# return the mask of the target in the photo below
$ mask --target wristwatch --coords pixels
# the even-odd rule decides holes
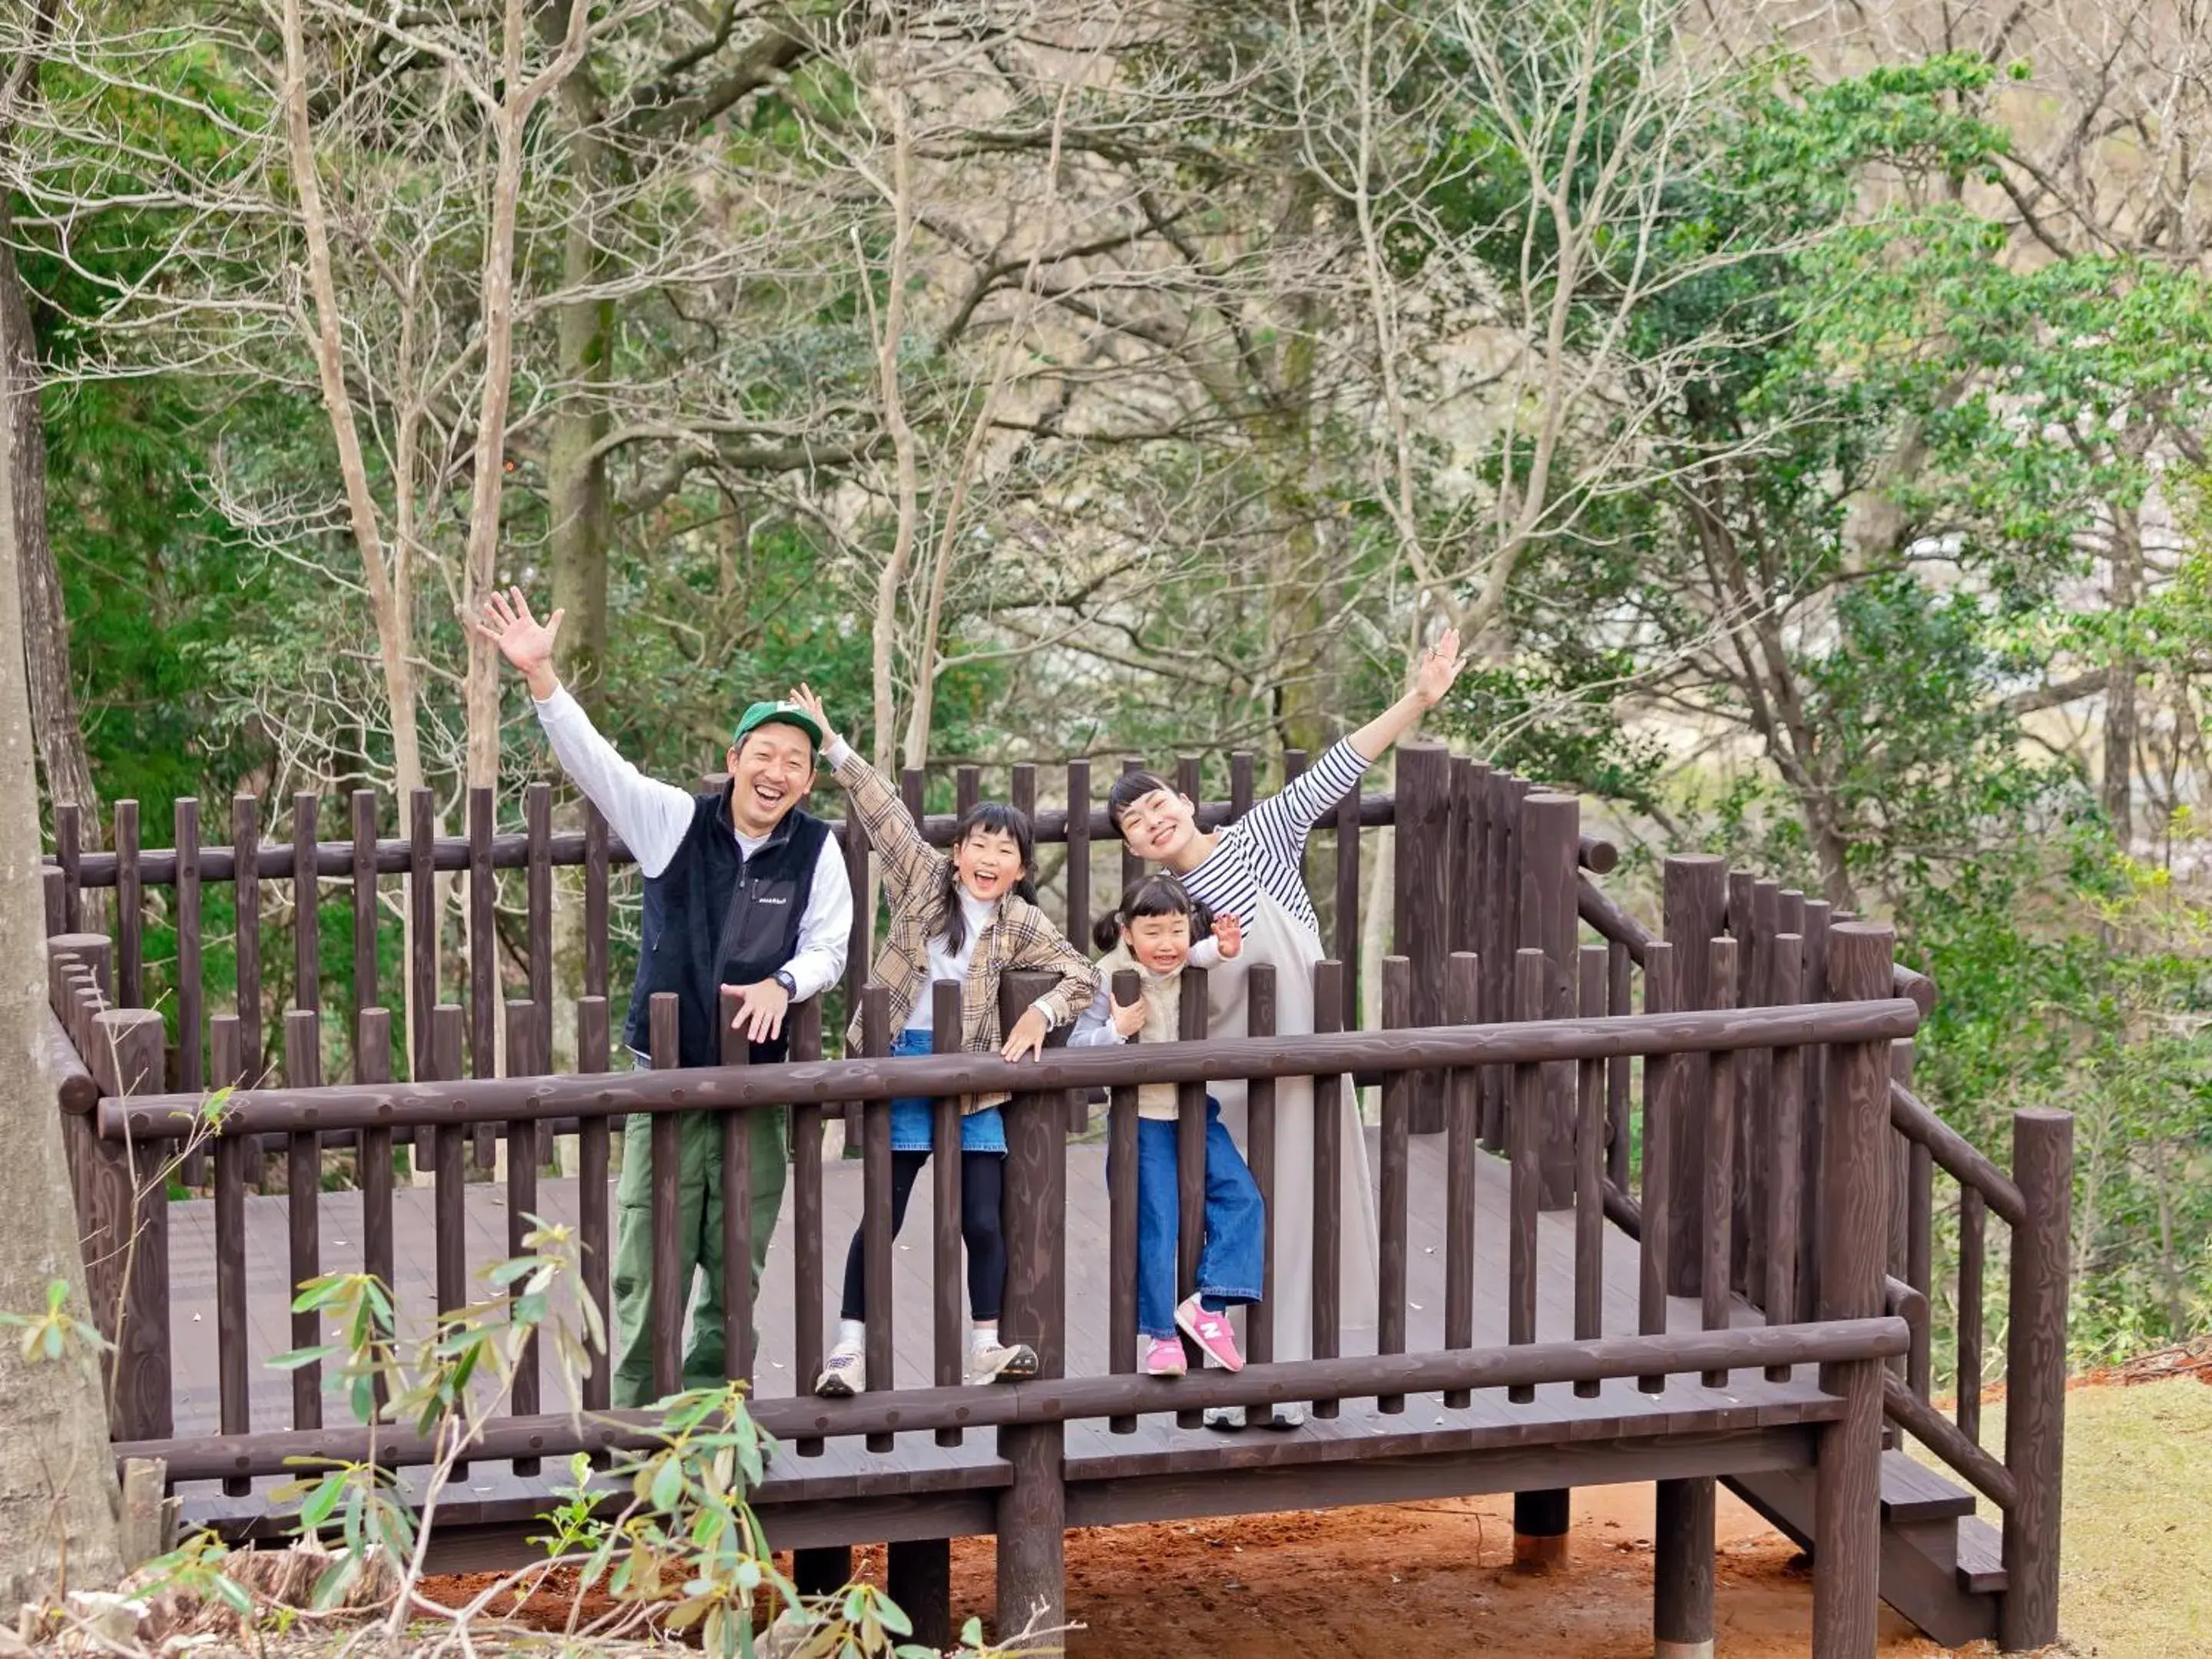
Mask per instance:
[[[793,1000],[797,999],[796,981],[787,969],[779,969],[771,976],[774,981],[785,989],[788,997]]]

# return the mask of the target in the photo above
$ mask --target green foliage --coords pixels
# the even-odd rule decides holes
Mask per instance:
[[[10,1310],[0,1310],[0,1325],[21,1330],[21,1352],[25,1363],[57,1362],[73,1351],[102,1352],[109,1346],[95,1328],[76,1318],[68,1307],[72,1288],[67,1280],[57,1279],[47,1284],[45,1312],[28,1316]]]

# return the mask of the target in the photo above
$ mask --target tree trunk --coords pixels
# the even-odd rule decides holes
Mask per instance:
[[[551,417],[548,461],[553,605],[567,612],[557,647],[562,680],[596,720],[603,714],[604,665],[608,638],[608,594],[611,513],[605,456],[598,448],[609,429],[604,394],[614,325],[614,303],[609,299],[586,298],[565,301],[556,311],[559,375],[564,392]],[[581,67],[563,83],[559,98],[571,129],[571,164],[575,176],[563,249],[563,287],[586,289],[603,276],[605,261],[593,234],[590,208],[606,162],[596,130],[600,116],[598,92]]]
[[[44,1310],[47,1285],[58,1279],[72,1285],[69,1310],[88,1325],[83,1266],[53,1079],[45,1063],[44,927],[33,722],[27,687],[17,538],[17,483],[42,491],[43,480],[25,473],[33,456],[19,454],[15,434],[37,421],[35,381],[18,381],[13,369],[27,353],[17,307],[0,306],[0,1052],[30,1064],[0,1121],[0,1168],[8,1170],[10,1202],[0,1205],[0,1309],[30,1313]],[[108,1449],[102,1388],[93,1354],[79,1347],[58,1360],[27,1364],[16,1341],[0,1342],[0,1608],[68,1587],[106,1587],[120,1577],[119,1494]]]
[[[34,339],[27,301],[9,241],[7,199],[0,195],[0,301],[10,356],[6,370],[15,393],[8,404],[13,470],[13,524],[21,583],[23,640],[30,711],[40,771],[46,781],[47,803],[80,805],[84,844],[95,848],[103,844],[100,803],[90,770],[70,667],[68,625],[60,579],[48,534],[46,506],[46,456]]]

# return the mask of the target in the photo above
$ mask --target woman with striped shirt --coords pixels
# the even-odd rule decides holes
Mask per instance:
[[[1246,973],[1252,962],[1268,962],[1275,967],[1277,1033],[1310,1035],[1314,1028],[1312,966],[1327,954],[1302,870],[1305,843],[1314,826],[1450,690],[1463,663],[1455,629],[1424,652],[1414,665],[1412,689],[1382,714],[1333,745],[1310,770],[1227,827],[1208,833],[1197,829],[1194,803],[1155,774],[1139,772],[1117,779],[1107,799],[1109,819],[1129,849],[1176,872],[1188,890],[1217,915],[1234,915],[1243,926],[1244,951],[1208,973],[1209,1034],[1232,1037],[1247,1034]],[[1353,1088],[1346,1079],[1339,1090],[1342,1104],[1340,1285],[1341,1324],[1356,1328],[1374,1324],[1377,1256],[1376,1203]],[[1278,1180],[1270,1217],[1275,1243],[1274,1301],[1251,1316],[1273,1318],[1274,1357],[1285,1361],[1312,1357],[1312,1183],[1287,1176]],[[1313,1121],[1311,1083],[1284,1078],[1276,1088],[1276,1169],[1289,1173],[1311,1168]],[[1246,1142],[1243,1081],[1215,1083],[1224,1121],[1241,1145]],[[1304,1421],[1301,1407],[1276,1406],[1268,1425],[1291,1429]],[[1242,1413],[1207,1413],[1216,1426],[1242,1426]]]

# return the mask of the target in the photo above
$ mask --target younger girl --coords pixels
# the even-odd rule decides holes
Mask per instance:
[[[1147,1341],[1142,1367],[1153,1376],[1182,1376],[1187,1366],[1178,1330],[1188,1335],[1209,1361],[1234,1371],[1244,1364],[1226,1313],[1231,1306],[1259,1302],[1262,1286],[1266,1219],[1262,1194],[1220,1118],[1219,1103],[1206,1097],[1205,1237],[1194,1295],[1176,1303],[1179,1222],[1177,1085],[1140,1085],[1138,1096],[1137,1154],[1138,1187],[1137,1309],[1139,1332]],[[1206,969],[1241,952],[1241,927],[1233,914],[1212,923],[1212,937],[1193,941],[1207,926],[1206,914],[1175,875],[1164,872],[1142,878],[1127,890],[1117,910],[1098,920],[1094,939],[1107,952],[1097,965],[1103,984],[1069,1039],[1071,1047],[1103,1046],[1135,1039],[1156,1043],[1176,1040],[1182,969],[1189,963]],[[1114,1001],[1109,988],[1117,970],[1135,969],[1141,994],[1127,1006]]]
[[[1030,879],[1034,862],[1031,826],[1019,810],[983,803],[962,815],[949,855],[929,848],[890,785],[832,731],[816,695],[802,685],[791,696],[823,733],[823,754],[882,860],[891,924],[872,975],[889,988],[895,1056],[932,1052],[932,981],[948,978],[962,984],[962,1050],[1018,1059],[1041,1052],[1047,1033],[1090,1004],[1098,982],[1092,967],[1038,909]],[[1006,1267],[1000,1206],[1006,1145],[999,1092],[962,1098],[962,1218],[971,1316],[970,1381],[1014,1380],[1035,1376],[1038,1356],[1027,1343],[1001,1344],[998,1327]],[[862,1232],[856,1230],[848,1251],[837,1340],[815,1386],[818,1396],[846,1398],[865,1389],[866,1283]],[[932,1150],[933,1103],[924,1097],[891,1101],[892,1230],[902,1224],[912,1188]],[[1057,971],[1060,984],[1029,1007],[1001,1042],[998,1016],[1000,976],[1010,969]],[[861,1028],[856,1010],[847,1042],[857,1048]]]

